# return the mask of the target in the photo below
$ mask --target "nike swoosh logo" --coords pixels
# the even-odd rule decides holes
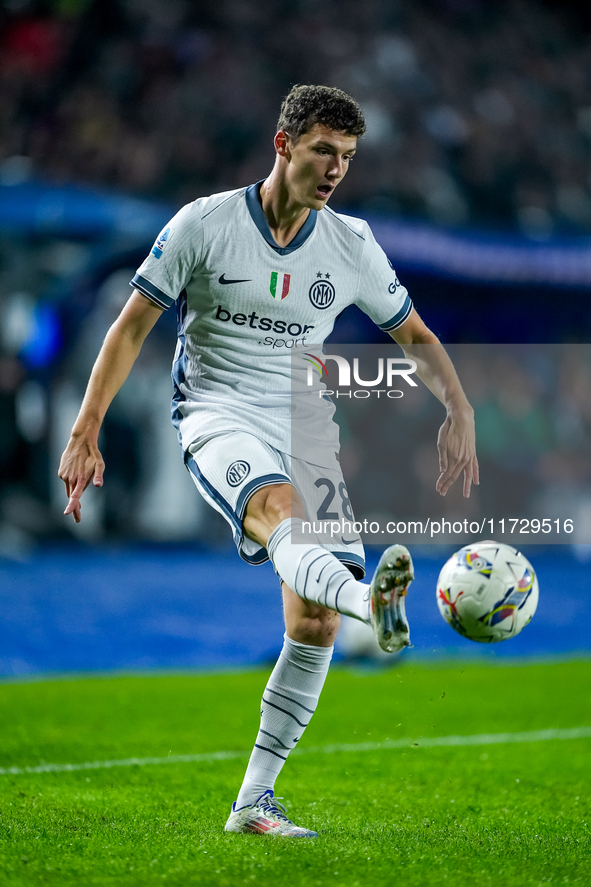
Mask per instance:
[[[219,277],[218,282],[223,285],[236,284],[244,282],[251,282],[251,279],[226,279],[224,273]]]
[[[346,540],[341,535],[341,543],[348,546],[349,545],[353,544],[359,541],[358,539]]]

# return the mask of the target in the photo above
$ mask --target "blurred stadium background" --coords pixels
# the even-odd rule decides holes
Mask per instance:
[[[237,559],[226,524],[200,501],[183,468],[168,415],[175,320],[171,311],[159,322],[105,422],[102,446],[108,469],[104,490],[86,492],[81,526],[63,520],[64,494],[56,469],[100,343],[128,294],[128,282],[163,224],[180,205],[202,194],[238,187],[264,177],[273,161],[272,138],[281,99],[297,81],[336,84],[359,98],[369,126],[350,175],[339,188],[335,209],[367,217],[428,325],[447,343],[579,343],[574,378],[542,396],[557,456],[537,480],[549,496],[590,498],[591,462],[587,447],[591,416],[591,167],[591,6],[571,0],[374,0],[315,3],[310,0],[167,0],[4,0],[0,12],[0,591],[0,674],[94,669],[239,665],[272,660],[282,642],[278,583],[269,567],[249,569]],[[486,650],[487,656],[588,652],[587,546],[525,548],[540,570],[542,594],[537,620],[506,650]],[[416,655],[483,653],[443,626],[435,609],[433,585],[449,549],[419,550],[420,576],[414,601]],[[480,441],[491,460],[508,457],[541,397],[539,366],[525,367],[517,384],[488,388],[487,414],[505,429],[500,451]],[[334,328],[333,342],[381,342],[379,331],[359,312],[349,309]]]

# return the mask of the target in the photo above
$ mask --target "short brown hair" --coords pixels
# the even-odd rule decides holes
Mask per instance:
[[[277,128],[287,133],[294,142],[312,129],[315,124],[320,123],[336,131],[342,132],[349,136],[362,136],[366,129],[365,121],[359,104],[351,97],[340,89],[326,86],[302,85],[295,85],[285,99],[282,105],[278,121]]]

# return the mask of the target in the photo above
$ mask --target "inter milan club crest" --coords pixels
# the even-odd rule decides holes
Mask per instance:
[[[309,291],[309,297],[312,305],[318,309],[323,310],[329,308],[334,301],[336,295],[335,288],[328,278],[330,275],[326,274],[325,279],[321,279],[322,275],[318,273],[316,282],[311,287]]]
[[[288,295],[290,288],[291,275],[279,272],[272,272],[270,279],[270,292],[274,299],[275,298],[283,299]]]
[[[231,464],[227,470],[226,477],[228,484],[233,487],[238,486],[248,475],[250,471],[250,466],[248,462],[240,460]]]

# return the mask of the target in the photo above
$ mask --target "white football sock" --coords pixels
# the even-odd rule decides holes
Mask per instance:
[[[288,518],[280,523],[270,535],[267,545],[267,551],[276,571],[283,581],[303,600],[317,603],[364,622],[370,625],[369,604],[369,586],[354,579],[350,571],[332,554],[318,544],[292,544],[291,537],[292,527],[300,528],[302,521],[298,518]]]
[[[314,713],[329,667],[334,647],[319,647],[304,645],[285,636],[282,651],[265,689],[261,706],[261,724],[257,738],[235,806],[236,809],[253,803],[268,789],[273,790],[276,779],[289,753],[295,746]]]

